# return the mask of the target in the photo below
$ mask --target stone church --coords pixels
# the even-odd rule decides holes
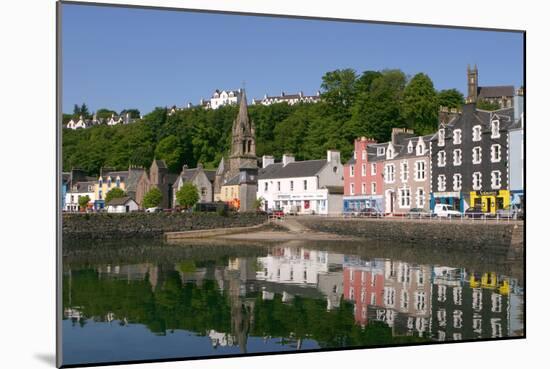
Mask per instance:
[[[222,158],[216,172],[214,183],[214,199],[224,201],[225,199],[222,192],[224,184],[237,184],[239,188],[238,197],[240,204],[239,210],[244,211],[253,210],[253,204],[256,198],[258,166],[256,154],[255,131],[254,123],[249,116],[246,95],[243,88],[241,94],[238,114],[236,118],[233,122],[231,147],[228,160]]]
[[[468,95],[466,99],[466,103],[473,103],[482,99],[491,103],[495,103],[499,105],[501,109],[506,108],[512,108],[515,94],[514,86],[509,85],[503,86],[478,86],[478,69],[476,64],[472,69],[468,64],[467,75]],[[520,87],[518,91],[518,95],[523,95],[523,91]]]

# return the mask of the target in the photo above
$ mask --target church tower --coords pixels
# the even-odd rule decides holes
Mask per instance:
[[[478,93],[478,73],[477,64],[476,66],[475,64],[473,69],[470,68],[470,65],[468,65],[467,71],[468,91],[468,95],[466,101],[468,103],[476,102],[477,101]]]
[[[239,112],[233,123],[232,130],[232,141],[231,150],[229,158],[229,167],[225,177],[226,180],[231,179],[239,173],[240,168],[257,168],[257,163],[255,137],[255,128],[254,123],[249,116],[246,95],[244,89],[242,89],[239,108]]]

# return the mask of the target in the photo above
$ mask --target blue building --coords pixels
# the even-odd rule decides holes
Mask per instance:
[[[509,171],[509,175],[510,203],[516,205],[523,206],[524,198],[524,134],[523,91],[520,89],[514,101],[514,106],[515,120],[514,124],[509,130],[509,155],[508,159]]]

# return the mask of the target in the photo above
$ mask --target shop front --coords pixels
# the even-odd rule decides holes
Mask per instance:
[[[104,208],[105,208],[105,200],[95,200],[95,201],[93,205],[94,210],[100,210]]]
[[[383,196],[379,195],[380,196],[343,196],[343,209],[344,213],[355,212],[361,211],[362,209],[369,208],[374,208],[381,212],[385,211],[384,210],[383,201]]]
[[[430,211],[434,209],[436,204],[446,204],[451,205],[457,210],[464,213],[466,202],[462,193],[460,192],[434,192],[430,194]]]
[[[470,207],[480,207],[483,212],[495,214],[497,210],[507,208],[510,204],[511,197],[510,195],[510,191],[506,190],[500,190],[496,191],[472,191],[470,194]]]

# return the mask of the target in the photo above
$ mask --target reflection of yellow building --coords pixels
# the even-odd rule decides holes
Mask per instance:
[[[473,273],[470,277],[470,288],[482,288],[494,290],[498,290],[499,293],[503,295],[509,295],[510,290],[509,280],[506,278],[502,279],[498,278],[497,274],[493,272],[488,273],[484,273],[479,280]]]
[[[470,207],[479,206],[483,212],[496,213],[496,210],[506,208],[510,203],[510,191],[506,190],[500,190],[496,191],[474,191],[470,192]]]

